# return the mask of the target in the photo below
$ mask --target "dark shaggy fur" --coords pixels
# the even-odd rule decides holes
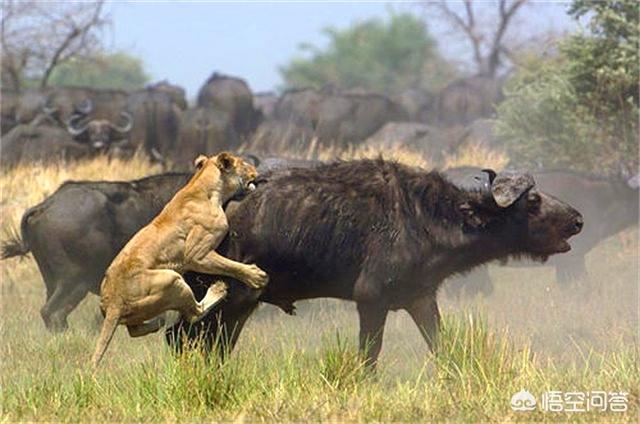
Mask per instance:
[[[270,274],[270,283],[264,292],[258,295],[231,285],[232,313],[223,305],[218,315],[228,335],[234,329],[232,343],[258,301],[273,303],[291,313],[295,300],[322,297],[332,297],[357,301],[361,327],[360,343],[362,350],[370,344],[369,359],[374,362],[380,349],[382,331],[388,310],[407,309],[431,343],[434,339],[439,317],[435,298],[438,287],[447,276],[465,271],[488,261],[523,255],[543,259],[565,247],[564,240],[580,230],[581,220],[579,213],[566,204],[529,188],[521,192],[511,205],[500,208],[489,191],[469,191],[458,188],[436,172],[426,172],[384,160],[364,160],[323,165],[313,169],[293,169],[265,176],[268,181],[235,208],[229,208],[231,230],[227,245],[221,248],[221,253],[238,260],[256,263]],[[168,333],[170,339],[177,337],[177,326]],[[500,184],[508,186],[512,182],[503,179]],[[213,328],[207,335],[213,339]]]

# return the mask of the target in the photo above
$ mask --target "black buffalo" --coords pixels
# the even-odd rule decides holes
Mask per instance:
[[[210,344],[221,334],[222,347],[233,347],[245,322],[260,301],[272,303],[292,313],[295,300],[329,297],[356,301],[360,319],[360,349],[366,350],[369,362],[374,363],[381,349],[384,324],[389,310],[406,309],[433,348],[440,318],[435,294],[445,278],[493,260],[524,256],[543,261],[551,255],[569,250],[567,239],[581,230],[582,220],[580,213],[568,205],[538,190],[529,174],[489,175],[489,190],[466,190],[458,188],[436,172],[427,172],[380,159],[328,164],[309,169],[295,168],[265,175],[267,181],[234,208],[229,207],[230,233],[227,243],[218,250],[228,257],[257,264],[270,275],[270,283],[264,291],[247,290],[232,280],[228,299],[217,312],[183,334],[181,323],[166,331],[168,340],[180,347],[184,335],[201,337]]]
[[[2,258],[32,253],[44,280],[46,288],[46,302],[40,312],[47,328],[55,332],[67,329],[67,317],[89,292],[98,294],[101,282],[107,267],[126,242],[141,228],[148,223],[189,179],[191,174],[169,173],[127,182],[66,182],[52,195],[39,204],[26,211],[21,221],[21,237],[6,243],[3,247]]]
[[[383,95],[372,93],[350,92],[341,91],[331,88],[326,88],[320,91],[312,89],[296,89],[285,92],[276,104],[273,116],[275,121],[294,124],[296,127],[308,129],[312,132],[312,136],[324,145],[335,144],[342,145],[360,143],[379,129],[387,122],[403,120],[407,117],[405,111],[398,105]]]
[[[465,126],[477,119],[491,117],[494,113],[495,109],[495,105],[503,100],[503,80],[484,76],[473,76],[473,77],[456,80],[445,87],[439,94],[437,102],[437,114],[438,122],[444,126],[449,126],[460,125]]]
[[[42,163],[71,161],[91,157],[98,152],[89,145],[76,142],[66,130],[44,121],[41,123],[21,124],[11,129],[7,134],[3,135],[0,141],[0,167],[7,169],[21,164],[32,163]]]
[[[197,101],[197,106],[204,108],[211,108],[217,111],[226,112],[229,116],[236,132],[240,137],[245,137],[255,130],[261,119],[261,115],[259,111],[254,108],[253,95],[249,87],[245,81],[239,78],[224,75],[217,73],[213,73],[212,75],[201,88],[198,94]]]
[[[140,147],[153,159],[161,161],[176,153],[183,103],[187,103],[180,95],[180,88],[163,83],[159,83],[128,94],[126,110],[131,114],[133,123],[129,137],[132,145],[136,149]]]
[[[231,117],[227,112],[205,107],[197,107],[186,110],[182,117],[176,148],[171,157],[175,167],[180,168],[191,167],[193,159],[199,154],[211,155],[223,150],[236,150],[240,144],[238,135],[235,131]]]
[[[580,210],[587,225],[583,231],[572,242],[573,248],[571,252],[552,258],[548,264],[556,268],[556,279],[562,288],[587,275],[586,256],[598,243],[625,229],[637,224],[639,219],[639,194],[637,179],[609,178],[567,170],[548,170],[533,173],[538,186],[546,192],[565,200]],[[453,296],[466,295],[474,295],[479,292],[487,295],[493,291],[493,285],[486,269],[482,268],[464,277],[458,277],[447,284],[447,289]],[[481,174],[481,169],[472,167],[462,167],[449,170],[445,172],[452,180],[461,185],[471,185]]]

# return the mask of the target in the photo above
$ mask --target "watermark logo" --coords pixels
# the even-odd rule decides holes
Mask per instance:
[[[511,406],[514,411],[532,411],[536,409],[536,405],[537,403],[535,397],[529,392],[523,389],[511,397]]]
[[[565,392],[553,390],[542,393],[540,399],[541,401],[539,405],[534,396],[526,390],[522,389],[511,397],[511,408],[515,411],[523,412],[536,410],[538,408],[544,412],[556,412],[560,413],[567,412],[626,412],[628,409],[628,392],[616,392],[597,390],[583,392],[577,391]]]

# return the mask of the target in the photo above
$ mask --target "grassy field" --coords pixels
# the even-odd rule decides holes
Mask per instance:
[[[70,331],[61,335],[49,334],[38,315],[44,300],[44,287],[33,259],[0,261],[1,306],[0,337],[1,382],[0,401],[3,422],[26,421],[342,421],[565,421],[638,422],[640,376],[638,341],[638,240],[637,227],[603,243],[588,256],[589,277],[569,289],[558,289],[550,267],[526,268],[490,267],[496,288],[491,297],[460,301],[441,294],[440,302],[444,315],[441,350],[437,358],[430,354],[413,323],[404,312],[390,313],[377,375],[366,373],[356,354],[357,316],[353,303],[325,300],[299,303],[297,317],[290,317],[271,307],[262,307],[249,321],[233,355],[223,365],[215,359],[206,362],[197,350],[175,358],[165,346],[162,333],[133,340],[120,328],[97,374],[87,366],[97,337],[97,298],[91,295],[70,317]],[[11,228],[19,219],[22,211],[53,192],[64,179],[128,179],[159,171],[140,158],[126,163],[101,159],[67,168],[26,167],[0,176],[2,229]],[[582,392],[601,390],[628,393],[628,412],[553,413],[540,411],[514,413],[510,406],[511,395],[525,388],[540,401],[543,391]]]

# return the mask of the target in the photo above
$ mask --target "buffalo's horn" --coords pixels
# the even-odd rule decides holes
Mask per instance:
[[[90,98],[86,98],[75,106],[76,111],[82,114],[86,115],[90,114],[93,109],[93,103],[91,99]]]
[[[482,169],[482,173],[483,172],[487,174],[489,179],[489,183],[492,184],[495,179],[497,175],[495,171],[491,169],[487,168],[486,169]]]
[[[131,114],[127,112],[123,111],[120,116],[126,119],[126,123],[122,126],[118,126],[110,123],[110,127],[116,131],[120,133],[127,133],[132,129],[133,123],[133,118]]]
[[[535,185],[534,179],[530,174],[522,173],[506,173],[496,176],[491,185],[491,193],[497,205],[503,208],[506,208],[514,203],[525,193]]]
[[[68,121],[66,127],[68,132],[74,137],[76,137],[84,133],[87,129],[89,124],[88,122],[84,125],[80,127],[76,127],[76,123],[78,120],[83,118],[83,115],[77,113],[72,115]]]
[[[164,156],[154,147],[152,147],[150,151],[150,153],[152,157],[152,159],[158,162],[164,162],[165,160]]]

